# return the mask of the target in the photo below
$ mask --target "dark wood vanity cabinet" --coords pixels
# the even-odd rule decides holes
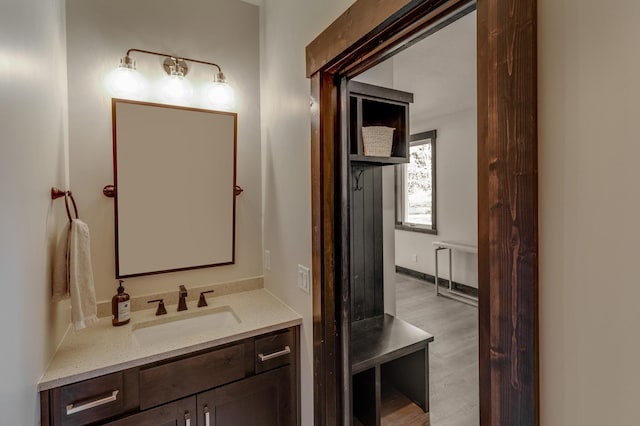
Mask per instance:
[[[296,409],[293,403],[291,383],[292,373],[290,366],[286,366],[245,379],[232,384],[214,389],[197,396],[198,418],[198,425],[210,426],[235,425],[268,426],[287,425],[296,424],[294,415]]]
[[[145,425],[164,426],[192,426],[196,425],[195,417],[197,412],[196,403],[196,397],[186,398],[135,414],[127,416],[119,420],[107,423],[108,426],[141,426]]]
[[[293,327],[252,338],[79,382],[41,392],[42,426],[78,426],[82,425],[139,426],[175,425],[184,426],[233,426],[237,425],[286,426],[299,424],[299,327]]]

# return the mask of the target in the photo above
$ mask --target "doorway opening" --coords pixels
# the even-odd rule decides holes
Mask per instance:
[[[536,425],[539,421],[537,327],[537,166],[536,0],[504,1],[477,0],[478,74],[478,138],[477,142],[478,172],[478,256],[480,425],[502,424]],[[427,33],[446,18],[472,3],[467,0],[384,1],[358,0],[307,47],[307,73],[311,80],[312,109],[312,196],[313,248],[314,375],[315,424],[352,424],[352,384],[350,264],[350,146],[346,125],[349,97],[347,81],[415,43],[418,35]],[[363,380],[376,384],[379,376],[375,374]],[[391,158],[409,154],[398,150]]]
[[[355,425],[381,424],[450,425],[470,426],[479,424],[477,286],[477,120],[476,21],[475,3],[442,20],[410,47],[347,81],[349,100],[346,112],[350,153],[350,262],[352,405]],[[426,359],[414,370],[399,367],[418,355],[404,347],[418,343],[413,338],[401,343],[403,330],[400,323],[405,327],[417,327],[435,338],[427,344]],[[378,158],[365,134],[377,124],[394,130],[388,141],[392,144],[388,158]],[[376,358],[394,360],[398,365],[392,369],[387,362],[376,363]],[[376,405],[376,398],[380,402],[379,414],[367,410]],[[386,326],[392,327],[397,336],[387,336]],[[375,326],[376,317],[390,316]],[[433,284],[439,276],[439,293]],[[377,374],[380,379],[379,385],[373,380]],[[385,344],[387,348],[372,348]]]

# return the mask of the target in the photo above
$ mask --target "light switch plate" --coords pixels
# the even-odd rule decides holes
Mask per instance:
[[[265,250],[264,255],[264,269],[268,271],[272,270],[271,269],[271,255],[269,250]]]
[[[309,268],[299,264],[298,267],[298,277],[297,284],[300,289],[305,292],[309,294],[310,292],[310,270]]]

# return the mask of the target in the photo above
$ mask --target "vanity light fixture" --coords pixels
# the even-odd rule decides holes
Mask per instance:
[[[171,103],[188,103],[192,96],[193,90],[191,84],[185,77],[189,70],[188,62],[198,63],[215,67],[217,71],[214,75],[212,82],[207,84],[204,89],[204,103],[214,109],[231,110],[235,105],[235,97],[233,89],[226,81],[226,77],[218,64],[189,58],[183,58],[159,52],[137,49],[129,49],[121,60],[119,66],[109,74],[107,81],[108,86],[114,97],[131,98],[139,98],[144,89],[144,80],[136,69],[135,62],[131,57],[131,52],[136,52],[165,57],[162,65],[167,75],[163,80],[158,90],[158,97],[164,101]]]
[[[190,82],[184,78],[187,68],[186,66],[181,65],[181,61],[176,58],[168,58],[165,62],[169,61],[167,75],[161,82],[159,89],[159,94],[161,99],[169,103],[183,103],[189,100],[192,94],[192,87]]]
[[[233,90],[230,85],[226,83],[225,75],[221,72],[217,72],[214,76],[213,82],[209,83],[206,88],[206,96],[208,103],[210,103],[212,107],[227,110],[232,109],[235,102],[235,98]]]
[[[145,83],[144,78],[136,71],[135,62],[128,54],[120,60],[120,65],[107,76],[107,85],[114,97],[127,98],[136,98],[140,96],[144,89]]]

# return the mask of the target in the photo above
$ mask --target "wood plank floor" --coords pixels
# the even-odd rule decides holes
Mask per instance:
[[[381,426],[398,426],[402,425],[421,426],[431,426],[429,413],[424,413],[420,407],[415,404],[404,395],[390,386],[384,386],[384,382],[383,384],[381,397],[383,402],[381,409]]]
[[[411,411],[409,423],[400,420],[399,413],[383,413],[383,424],[406,425],[457,426],[479,426],[478,334],[477,308],[460,302],[436,296],[433,284],[400,274],[396,274],[396,316],[436,336],[434,342],[430,344],[430,416],[422,414],[422,418],[417,418],[410,408],[403,409]]]

